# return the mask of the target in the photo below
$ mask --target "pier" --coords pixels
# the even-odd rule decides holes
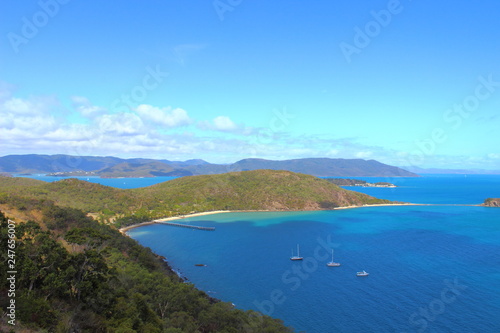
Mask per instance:
[[[209,227],[197,226],[193,225],[176,223],[171,222],[159,221],[157,220],[152,222],[157,223],[159,223],[172,226],[188,228],[200,230],[213,231],[215,230],[215,227]]]

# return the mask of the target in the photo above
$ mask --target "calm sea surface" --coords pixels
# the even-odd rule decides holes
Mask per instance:
[[[89,177],[70,177],[90,182],[123,189],[137,188],[142,187],[148,186],[178,178],[179,177],[152,177],[130,178],[102,178],[95,176]],[[32,175],[26,176],[16,175],[19,177],[24,177],[36,179],[48,182],[52,182],[57,181],[64,179],[68,179],[68,177],[62,177],[48,176],[40,174],[41,175]]]
[[[128,231],[129,235],[157,253],[166,257],[170,264],[199,288],[224,301],[232,302],[240,309],[254,309],[281,319],[298,331],[321,332],[500,332],[500,209],[470,206],[449,206],[441,204],[479,204],[489,197],[500,197],[500,175],[435,175],[416,178],[359,178],[369,181],[388,181],[400,186],[396,188],[350,188],[382,198],[417,203],[439,204],[435,206],[368,207],[333,211],[273,213],[224,213],[180,220],[186,223],[216,227],[215,231],[203,231],[160,225],[146,226]],[[114,181],[131,184],[132,179],[111,180],[94,178],[105,185],[120,187],[124,184],[109,182]],[[326,263],[331,260],[331,248],[335,251],[335,261],[340,262],[341,267],[327,267]],[[297,243],[304,261],[292,262],[288,258],[297,251]],[[367,277],[356,277],[356,271],[365,270],[371,274]],[[135,184],[145,184],[155,178],[142,178]],[[199,268],[195,264],[208,265]]]

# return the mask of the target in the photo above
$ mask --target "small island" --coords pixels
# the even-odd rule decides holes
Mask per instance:
[[[500,198],[489,198],[485,200],[485,201],[482,205],[482,206],[489,207],[500,207]]]
[[[370,183],[363,180],[354,179],[338,178],[326,178],[326,180],[336,185],[341,186],[352,186],[371,187],[375,187],[394,188],[397,186],[393,184],[388,182],[382,182]]]
[[[47,176],[56,177],[75,177],[96,176],[96,173],[92,171],[88,171],[78,170],[77,171],[59,172],[55,172],[47,174]]]

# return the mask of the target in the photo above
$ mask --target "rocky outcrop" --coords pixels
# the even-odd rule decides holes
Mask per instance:
[[[500,207],[500,198],[487,198],[483,204],[483,206],[490,207]]]

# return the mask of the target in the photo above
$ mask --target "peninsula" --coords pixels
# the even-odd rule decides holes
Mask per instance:
[[[48,200],[60,206],[78,209],[90,214],[102,222],[111,223],[119,227],[162,218],[201,212],[225,210],[240,211],[285,211],[318,210],[377,204],[394,204],[390,201],[380,199],[361,193],[344,189],[326,180],[309,175],[279,170],[255,170],[213,175],[206,175],[182,177],[147,187],[132,189],[119,189],[71,178],[50,183],[27,178],[7,177],[0,177],[0,194],[12,196],[21,196],[39,200]]]

